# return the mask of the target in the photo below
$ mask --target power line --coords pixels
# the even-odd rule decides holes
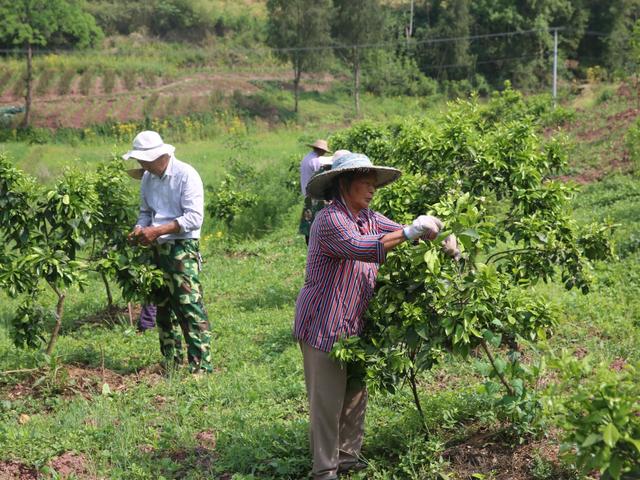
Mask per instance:
[[[537,55],[522,55],[524,56],[507,57],[484,60],[464,63],[454,64],[436,65],[432,65],[422,66],[422,68],[427,69],[446,69],[453,68],[472,67],[478,65],[489,64],[512,61],[526,59],[534,59],[540,57]]]
[[[483,39],[512,37],[537,33],[570,30],[565,27],[551,27],[549,28],[522,30],[471,35],[450,37],[443,37],[429,38],[421,40],[412,40],[407,43],[406,39],[398,40],[391,42],[384,42],[364,44],[342,45],[344,44],[332,44],[320,46],[276,47],[236,47],[225,49],[214,49],[209,51],[215,52],[228,53],[254,53],[258,51],[271,52],[294,52],[334,50],[365,49],[372,49],[405,46],[427,45],[465,41],[474,41]],[[53,49],[33,49],[32,53],[36,54],[53,53],[69,53],[71,50]],[[27,53],[27,49],[17,48],[15,49],[0,49],[0,53]],[[103,55],[118,55],[118,52],[99,52]],[[591,32],[594,34],[600,34],[600,32]]]

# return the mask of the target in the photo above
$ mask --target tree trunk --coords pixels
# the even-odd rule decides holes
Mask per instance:
[[[360,98],[359,94],[360,86],[360,61],[358,49],[359,48],[355,47],[354,52],[354,93],[355,113],[356,117],[360,117]]]
[[[108,302],[108,307],[111,307],[113,304],[113,298],[108,281],[108,280],[104,272],[100,272],[101,277],[105,286]]]
[[[299,88],[301,76],[301,72],[299,68],[295,68],[294,83],[294,112],[298,114],[299,94]]]
[[[51,337],[46,350],[46,355],[51,355],[59,333],[61,327],[64,308],[65,292],[59,290],[55,287],[52,287],[58,297],[58,301],[56,307],[56,314],[55,312],[56,322],[52,332]]]
[[[25,105],[25,114],[22,123],[22,127],[27,128],[30,124],[32,96],[33,73],[32,66],[32,46],[29,42],[25,42],[25,46],[27,50],[27,66],[26,77],[25,82],[26,82]]]
[[[414,399],[414,403],[418,412],[420,416],[421,422],[424,429],[425,435],[425,440],[428,440],[430,435],[429,431],[424,414],[418,394],[417,379],[415,370],[412,367],[409,371],[409,380],[411,387]]]

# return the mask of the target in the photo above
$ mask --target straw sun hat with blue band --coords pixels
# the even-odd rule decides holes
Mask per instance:
[[[330,170],[315,175],[309,182],[306,188],[307,195],[314,199],[321,200],[328,199],[335,180],[340,175],[349,172],[367,173],[372,172],[376,172],[376,187],[379,188],[395,181],[401,176],[401,171],[395,168],[373,165],[371,161],[366,155],[358,153],[351,153],[339,157],[334,160]]]

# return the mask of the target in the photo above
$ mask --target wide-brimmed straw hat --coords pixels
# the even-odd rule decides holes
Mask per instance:
[[[306,188],[306,194],[315,199],[327,199],[331,192],[331,189],[339,175],[349,172],[359,172],[363,173],[376,172],[376,187],[378,188],[389,184],[398,179],[401,175],[401,171],[395,168],[373,165],[371,161],[366,155],[358,153],[349,153],[334,159],[331,169],[325,172],[320,173],[311,178]]]
[[[306,145],[310,147],[317,149],[322,150],[325,152],[330,152],[330,151],[328,147],[327,141],[322,139],[319,139],[314,142],[315,143],[309,144]]]
[[[175,151],[175,147],[164,143],[160,135],[154,131],[143,131],[136,136],[133,141],[133,148],[122,156],[125,160],[131,159],[130,158],[143,161],[153,161],[165,154],[172,155]]]

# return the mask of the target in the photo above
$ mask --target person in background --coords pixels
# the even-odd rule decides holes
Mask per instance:
[[[300,184],[303,196],[305,197],[303,209],[299,225],[299,233],[304,235],[306,244],[308,245],[311,226],[316,215],[320,210],[326,206],[327,202],[322,200],[315,200],[308,196],[306,192],[306,187],[311,178],[317,173],[330,168],[333,160],[339,156],[350,152],[347,150],[339,150],[332,156],[325,155],[329,152],[327,142],[320,139],[309,145],[313,150],[306,155],[303,159],[300,166]]]
[[[135,158],[144,171],[141,179],[140,212],[135,226],[128,239],[150,246],[153,250],[156,266],[163,271],[164,285],[153,294],[157,312],[156,321],[159,333],[160,347],[167,367],[183,364],[182,335],[186,342],[189,367],[193,373],[212,372],[212,363],[210,349],[210,327],[203,301],[203,290],[199,278],[201,267],[201,258],[199,250],[199,238],[204,215],[204,197],[202,179],[193,167],[175,158],[173,145],[165,144],[158,132],[144,130],[133,139],[133,149],[122,156],[126,160]]]
[[[328,355],[337,339],[361,334],[364,327],[364,314],[373,295],[379,265],[384,262],[387,252],[406,241],[434,240],[444,225],[438,218],[426,215],[419,215],[411,225],[403,226],[370,209],[369,205],[377,189],[394,182],[402,174],[398,169],[373,165],[369,158],[363,154],[349,153],[335,159],[330,170],[318,174],[311,179],[306,189],[307,195],[316,200],[333,200],[329,205],[318,213],[310,231],[305,282],[297,298],[293,334],[298,341],[302,352],[305,381],[310,409],[310,443],[313,459],[311,476],[315,479],[330,480],[345,472],[359,470],[367,466],[359,459],[363,439],[367,392],[363,386],[350,384],[346,367]],[[459,255],[455,236],[449,236],[444,243],[445,252],[452,256]]]

